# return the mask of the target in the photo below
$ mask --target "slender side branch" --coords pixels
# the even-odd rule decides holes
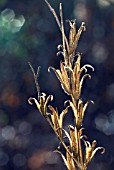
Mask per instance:
[[[61,24],[62,38],[63,48],[64,58],[66,56],[66,52],[65,43],[65,37],[64,39],[65,35],[64,30],[63,18],[62,7],[62,3],[60,3],[60,14],[61,20]]]
[[[40,65],[37,69],[37,70],[36,74],[30,62],[28,62],[29,65],[33,74],[34,78],[34,80],[36,87],[38,95],[38,99],[39,101],[40,93],[40,87],[38,82],[38,78],[40,69]]]

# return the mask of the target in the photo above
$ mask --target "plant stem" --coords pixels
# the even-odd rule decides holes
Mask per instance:
[[[84,170],[83,166],[79,163],[81,162],[79,162],[73,157],[71,153],[68,149],[62,138],[61,138],[55,130],[49,118],[47,117],[46,119],[55,133],[63,146],[68,153],[75,162],[79,169],[80,170]]]

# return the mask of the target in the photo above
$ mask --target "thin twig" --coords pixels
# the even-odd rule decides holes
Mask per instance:
[[[38,95],[38,99],[39,101],[40,93],[40,87],[38,83],[38,77],[40,69],[40,65],[37,69],[37,70],[36,74],[30,62],[28,62],[29,65],[33,74],[34,78],[34,80],[36,87]]]
[[[57,24],[58,25],[61,32],[62,32],[61,24],[55,11],[53,7],[52,9],[52,7],[47,0],[45,0],[45,1],[49,8],[56,20]],[[69,54],[69,46],[68,41],[64,33],[64,37],[67,48]]]
[[[60,3],[60,12],[61,24],[62,38],[63,48],[63,52],[65,60],[66,60],[66,54],[65,41],[65,36],[64,29],[63,18],[62,7],[62,3]],[[68,61],[67,60],[67,62],[68,62]]]
[[[61,25],[56,13],[54,9],[53,7],[52,9],[52,7],[47,0],[45,0],[45,1],[48,6],[50,10],[54,16],[58,25],[61,31]]]

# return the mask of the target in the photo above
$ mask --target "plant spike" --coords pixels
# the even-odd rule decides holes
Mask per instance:
[[[49,67],[49,72],[51,68],[52,69],[60,82],[61,86],[64,92],[71,98],[64,102],[65,106],[68,102],[69,105],[59,114],[58,110],[52,106],[47,104],[54,99],[52,95],[49,95],[47,98],[45,93],[40,93],[40,88],[38,82],[39,66],[36,74],[30,62],[29,65],[33,73],[35,83],[38,94],[38,100],[33,97],[28,98],[29,105],[35,103],[39,111],[48,122],[51,127],[55,133],[59,140],[61,145],[63,145],[66,152],[64,156],[60,149],[60,145],[56,151],[54,151],[60,154],[68,170],[86,170],[93,157],[98,150],[102,150],[101,154],[106,150],[102,147],[96,147],[96,139],[91,144],[88,140],[86,135],[82,135],[83,129],[83,117],[84,119],[86,109],[89,103],[95,103],[90,100],[84,104],[81,98],[81,93],[84,81],[86,77],[92,78],[87,72],[90,67],[94,72],[94,68],[91,65],[87,64],[81,67],[81,54],[76,52],[77,45],[81,35],[84,30],[85,32],[85,25],[83,22],[77,32],[76,29],[76,20],[71,20],[73,21],[68,20],[70,26],[69,37],[69,43],[65,34],[62,9],[62,5],[60,2],[60,22],[57,15],[55,11],[48,2],[49,1],[45,0],[45,1],[55,18],[61,32],[62,36],[62,45],[58,45],[59,54],[61,53],[63,56],[63,61],[60,61],[60,69],[56,69],[52,67]],[[64,118],[68,111],[69,106],[71,108],[73,113],[74,119],[74,125],[68,125],[69,133],[64,129],[63,122]],[[66,137],[68,141],[68,145],[64,140]],[[84,151],[82,148],[82,142],[84,142]],[[74,57],[78,56],[75,62]],[[48,113],[48,107],[50,111]],[[82,72],[84,73],[82,77]]]

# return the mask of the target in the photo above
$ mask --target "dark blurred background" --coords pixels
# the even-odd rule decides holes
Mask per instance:
[[[59,63],[63,56],[56,56],[57,50],[57,45],[61,43],[61,34],[53,16],[43,0],[0,0],[0,81],[0,170],[49,170],[53,169],[58,170],[66,169],[59,155],[52,152],[57,148],[59,142],[55,135],[44,118],[40,115],[35,106],[30,106],[27,101],[29,97],[37,97],[37,94],[32,73],[28,64],[30,61],[35,70],[36,70],[38,66],[41,66],[39,81],[41,92],[54,95],[54,100],[51,104],[58,107],[60,113],[64,108],[63,102],[68,98],[61,88],[59,82],[53,72],[48,73],[48,67],[52,66],[59,69]],[[102,156],[99,151],[90,164],[88,170],[114,170],[114,0],[49,0],[50,3],[59,15],[59,3],[62,2],[63,4],[64,19],[66,28],[66,33],[68,36],[69,26],[66,19],[77,19],[77,29],[83,20],[86,24],[86,32],[83,33],[79,42],[77,50],[82,53],[82,65],[86,63],[92,64],[95,68],[95,72],[90,72],[92,75],[92,80],[85,80],[81,98],[85,101],[89,99],[94,100],[95,104],[89,106],[85,116],[84,123],[85,130],[84,131],[90,141],[97,139],[97,146],[102,146],[106,148],[106,152]],[[71,109],[65,118],[65,128],[67,129],[67,124],[73,124],[73,119]]]

